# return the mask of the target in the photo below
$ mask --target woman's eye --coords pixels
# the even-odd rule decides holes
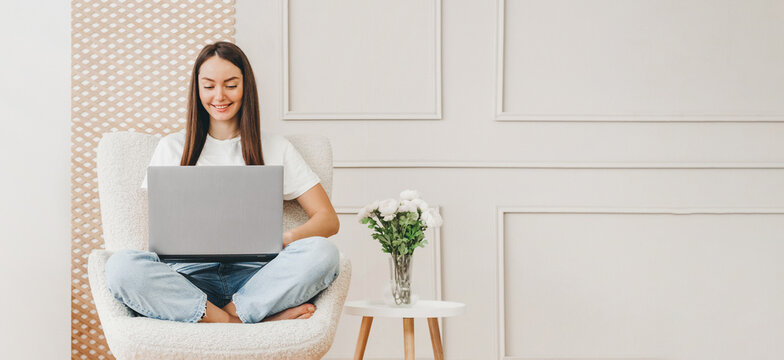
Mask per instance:
[[[204,86],[205,89],[210,89],[214,87],[211,86]]]
[[[229,88],[234,88],[238,87],[235,85],[233,86],[226,86]]]

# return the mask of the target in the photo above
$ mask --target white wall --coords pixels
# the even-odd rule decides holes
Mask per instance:
[[[248,53],[260,86],[263,130],[286,133],[320,133],[332,139],[335,160],[334,205],[347,209],[396,195],[405,188],[418,189],[428,202],[442,206],[442,292],[445,299],[467,303],[467,314],[444,320],[445,352],[449,359],[523,358],[528,359],[602,358],[690,359],[784,358],[784,312],[783,264],[775,254],[784,253],[780,222],[784,206],[784,102],[784,43],[784,9],[779,1],[712,1],[452,0],[338,1],[288,0],[259,2],[238,0],[236,42]],[[370,358],[402,358],[399,326],[380,318],[373,325],[366,355]],[[344,317],[329,358],[350,358],[358,329],[357,321]],[[345,215],[336,242],[349,252],[371,241],[350,215]],[[381,283],[387,276],[383,267],[368,268],[364,259],[354,269],[355,284]],[[429,343],[417,340],[417,356],[430,357]]]
[[[70,74],[69,1],[4,1],[0,17],[0,33],[4,34],[0,64],[0,110],[3,127],[3,140],[0,144],[3,171],[0,183],[0,271],[3,281],[0,299],[0,359],[64,359],[70,357],[70,118],[69,78]]]

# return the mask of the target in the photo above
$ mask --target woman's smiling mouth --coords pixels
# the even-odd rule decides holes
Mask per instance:
[[[232,103],[229,104],[221,105],[210,104],[219,112],[225,112],[227,109]]]

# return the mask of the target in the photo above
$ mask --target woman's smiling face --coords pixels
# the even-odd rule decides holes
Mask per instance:
[[[210,121],[237,121],[236,116],[242,104],[243,87],[242,86],[243,82],[241,70],[231,62],[217,56],[212,56],[203,63],[200,68],[198,77],[199,87],[199,95],[201,103],[210,115]]]

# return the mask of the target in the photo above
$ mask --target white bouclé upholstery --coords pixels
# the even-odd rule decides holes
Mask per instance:
[[[348,290],[351,272],[350,261],[341,254],[340,261],[340,275],[315,301],[317,310],[311,318],[304,320],[289,320],[251,324],[223,324],[185,323],[132,316],[131,310],[113,297],[107,288],[104,270],[106,262],[113,252],[121,248],[147,249],[147,206],[146,191],[139,187],[158,140],[155,136],[130,132],[105,133],[99,144],[97,154],[99,191],[103,232],[106,250],[95,250],[89,255],[88,272],[92,294],[110,350],[119,359],[319,359],[330,349]],[[332,180],[332,158],[329,140],[319,136],[298,135],[287,137],[322,181],[326,193],[331,194]],[[285,201],[284,206],[284,228],[288,230],[305,222],[309,218],[296,201]]]

